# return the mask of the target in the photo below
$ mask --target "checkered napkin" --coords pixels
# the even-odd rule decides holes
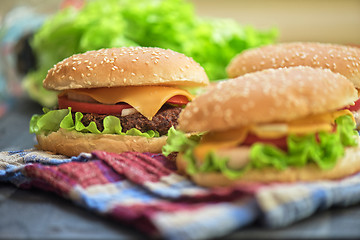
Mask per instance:
[[[50,155],[42,151],[26,150],[22,151],[0,153],[0,181],[13,183],[19,187],[26,188],[35,187],[55,192],[81,206],[99,214],[110,217],[124,225],[130,225],[151,236],[158,236],[168,239],[194,239],[224,236],[246,225],[258,220],[268,227],[277,227],[286,226],[294,222],[307,217],[320,210],[335,206],[347,206],[360,202],[360,173],[338,181],[324,181],[313,183],[281,184],[261,185],[249,184],[232,188],[223,188],[207,189],[197,186],[187,179],[177,174],[174,163],[160,154],[132,153],[115,154],[97,151],[90,154],[81,154],[77,157],[67,158],[57,155]]]

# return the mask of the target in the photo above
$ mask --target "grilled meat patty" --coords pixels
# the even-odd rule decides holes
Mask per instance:
[[[122,131],[125,132],[131,128],[135,128],[141,131],[141,132],[145,132],[151,130],[158,131],[160,135],[165,135],[168,131],[171,126],[176,126],[179,114],[183,108],[179,107],[175,107],[163,106],[154,117],[150,120],[148,119],[138,112],[136,113],[125,116],[117,115],[112,115],[119,118],[122,127]],[[80,121],[86,126],[93,121],[96,123],[97,128],[101,131],[103,131],[103,119],[109,115],[89,113],[84,113],[84,118]]]

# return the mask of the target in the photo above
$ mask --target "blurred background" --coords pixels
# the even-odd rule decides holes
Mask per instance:
[[[199,15],[225,18],[227,17],[232,18],[242,24],[249,24],[254,26],[258,29],[267,29],[273,26],[278,27],[280,32],[278,42],[303,41],[313,41],[345,44],[352,43],[360,43],[360,0],[223,0],[219,1],[213,0],[192,0]]]
[[[56,94],[44,90],[41,85],[42,80],[46,75],[47,70],[59,61],[75,53],[107,47],[132,46],[153,46],[172,49],[192,57],[203,66],[212,81],[226,78],[225,67],[236,54],[246,49],[277,42],[308,41],[360,45],[360,0],[190,0],[32,0],[0,0],[0,119],[17,99],[25,96],[42,106],[51,107],[56,104]]]
[[[273,26],[277,26],[281,33],[278,40],[282,42],[295,41],[315,41],[341,43],[345,43],[360,42],[360,0],[220,0],[187,0],[194,5],[196,13],[201,16],[225,18],[232,18],[242,24],[250,24],[260,29],[267,29]],[[33,7],[41,13],[51,14],[62,6],[66,2],[82,2],[80,1],[46,0],[1,0],[0,19],[3,19],[4,15],[16,6],[24,5]]]

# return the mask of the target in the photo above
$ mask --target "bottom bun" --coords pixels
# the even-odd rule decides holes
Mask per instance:
[[[101,150],[109,152],[119,153],[128,151],[141,152],[148,152],[157,153],[161,152],[162,146],[166,144],[167,136],[165,136],[154,138],[149,138],[138,136],[133,136],[109,134],[99,134],[83,133],[72,131],[68,131],[60,128],[57,132],[53,132],[48,135],[41,134],[36,136],[38,143],[35,147],[39,149],[52,152],[58,154],[62,154],[68,156],[76,156],[83,152],[91,152],[95,150]]]
[[[290,167],[284,170],[278,170],[273,168],[253,169],[246,172],[240,177],[236,179],[230,179],[218,172],[202,173],[197,173],[190,176],[193,181],[200,186],[211,187],[230,186],[253,182],[261,183],[282,182],[289,182],[304,181],[308,182],[320,180],[326,180],[339,179],[356,173],[360,171],[360,144],[359,146],[346,148],[344,157],[340,158],[332,169],[326,170],[322,170],[316,165],[312,163],[302,167]],[[183,159],[181,154],[179,154],[176,159],[177,166],[180,173],[185,173],[187,161]]]

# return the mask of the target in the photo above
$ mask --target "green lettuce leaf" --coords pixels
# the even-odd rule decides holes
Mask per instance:
[[[272,43],[276,40],[278,33],[276,28],[264,31],[258,30],[251,26],[243,26],[231,19],[201,18],[195,14],[193,4],[185,0],[159,0],[155,1],[143,0],[94,0],[87,1],[83,8],[79,10],[67,8],[58,12],[47,20],[35,34],[31,45],[37,58],[39,68],[34,72],[28,73],[24,80],[24,85],[32,99],[37,101],[44,106],[51,107],[56,104],[56,93],[45,90],[42,86],[42,80],[46,77],[47,71],[60,61],[76,53],[103,48],[131,46],[138,46],[168,48],[191,57],[202,65],[211,80],[216,80],[226,78],[226,66],[235,55],[246,49]]]
[[[163,152],[167,155],[173,152],[179,152],[183,154],[183,158],[188,162],[187,170],[189,174],[200,172],[208,172],[219,171],[231,179],[237,178],[250,169],[260,169],[268,167],[272,167],[279,170],[283,170],[290,166],[301,167],[313,162],[322,169],[330,169],[334,167],[338,159],[344,155],[345,146],[356,146],[359,134],[355,129],[356,126],[351,117],[347,115],[338,117],[335,121],[337,125],[335,133],[321,132],[315,134],[311,134],[304,136],[298,136],[292,135],[288,136],[287,141],[288,151],[286,152],[272,145],[260,143],[253,144],[250,150],[250,163],[246,165],[243,169],[238,170],[230,169],[227,165],[228,159],[218,156],[213,152],[209,152],[206,156],[202,165],[198,166],[196,163],[193,152],[199,142],[199,138],[193,139],[186,139],[186,133],[172,129],[169,133],[167,143],[163,148]]]
[[[47,109],[43,109],[45,114],[43,115],[33,115],[30,121],[30,133],[38,133],[56,131],[60,128],[60,121],[58,120],[62,119],[68,115],[69,110],[65,109],[53,111],[48,111]]]
[[[174,127],[171,127],[168,132],[168,135],[167,144],[163,146],[162,151],[162,153],[166,156],[174,152],[181,152],[187,160],[188,159],[192,159],[193,153],[193,148],[197,145],[200,140],[202,134],[187,136],[184,132],[176,130]],[[195,165],[195,161],[189,161],[187,167],[188,174],[189,173],[195,173],[197,172],[197,168]]]
[[[337,125],[337,131],[339,132],[341,141],[344,145],[349,146],[354,146],[357,144],[358,138],[358,132],[356,129],[356,124],[350,116],[346,116],[348,117],[340,117],[335,120],[335,122]]]
[[[103,134],[113,134],[135,136],[141,136],[150,138],[154,137],[158,137],[161,135],[156,131],[150,130],[144,133],[139,130],[134,128],[130,129],[125,132],[122,132],[122,128],[120,123],[120,119],[114,116],[108,116],[104,118],[103,125],[104,128],[102,132],[96,126],[95,122],[90,122],[89,126],[85,126],[81,121],[84,115],[80,112],[75,112],[75,120],[73,118],[70,106],[68,109],[54,110],[49,111],[48,109],[44,109],[44,115],[35,115],[31,118],[30,123],[30,133],[41,134],[48,134],[52,132],[55,132],[61,128],[71,131],[75,131],[84,133]]]

